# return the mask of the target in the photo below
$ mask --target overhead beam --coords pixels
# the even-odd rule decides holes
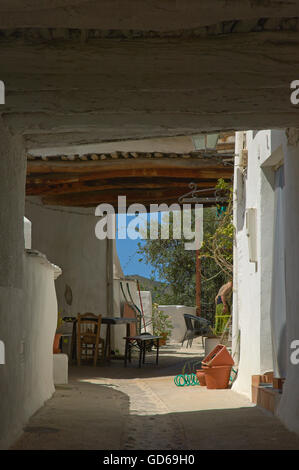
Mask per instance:
[[[206,88],[199,88],[177,89],[174,97],[174,91],[170,89],[163,90],[159,89],[114,90],[113,94],[109,93],[109,87],[91,91],[82,89],[66,90],[29,90],[21,96],[19,91],[11,91],[6,94],[6,105],[1,107],[6,124],[22,132],[27,129],[49,129],[72,128],[71,123],[74,119],[74,127],[82,128],[99,125],[110,116],[115,119],[118,113],[123,115],[140,113],[147,109],[147,114],[154,113],[173,113],[178,114],[188,112],[194,114],[209,114],[225,112],[224,104],[219,101],[219,96],[211,93],[211,85]],[[274,86],[272,82],[259,87],[245,88],[240,87],[232,88],[228,86],[222,88],[223,97],[230,105],[230,111],[233,115],[240,110],[240,103],[237,99],[242,99],[242,106],[246,106],[247,112],[258,111],[278,112],[289,97],[289,89],[282,83],[274,88],[280,92],[273,103]],[[206,99],[205,93],[211,94],[210,99]],[[24,119],[28,120],[26,128]],[[84,119],[87,121],[84,127]]]
[[[85,193],[79,193],[54,196],[46,196],[41,198],[44,205],[55,205],[79,207],[90,207],[95,206],[101,203],[109,203],[117,208],[118,198],[119,195],[127,197],[127,203],[142,203],[140,204],[149,203],[161,203],[169,201],[174,201],[178,202],[178,198],[187,191],[183,191],[178,188],[172,189],[164,188],[159,190],[133,189],[124,191],[120,194],[113,190],[97,191]],[[202,194],[207,197],[211,194],[207,192]]]
[[[109,30],[118,30],[122,29],[142,31],[142,30],[157,31],[161,30],[170,31],[176,29],[197,28],[201,26],[212,24],[218,21],[229,21],[233,19],[253,19],[259,17],[288,16],[296,16],[298,12],[298,4],[296,0],[285,2],[274,0],[270,2],[255,2],[254,6],[250,1],[240,3],[233,0],[220,1],[214,0],[194,0],[170,2],[161,5],[161,0],[129,0],[100,2],[81,0],[39,0],[39,2],[10,0],[2,0],[0,8],[0,27],[11,28],[21,27],[44,28],[61,28],[60,36],[63,37],[64,28],[97,28]]]
[[[118,179],[131,178],[138,178],[142,179],[146,177],[164,177],[172,179],[180,178],[206,180],[214,180],[220,177],[226,178],[224,177],[230,178],[233,173],[231,167],[227,167],[220,170],[213,170],[209,169],[205,170],[183,169],[179,170],[170,168],[166,169],[157,169],[153,172],[151,169],[141,170],[125,170],[117,172],[111,170],[103,172],[97,172],[79,175],[79,173],[53,173],[35,173],[27,175],[27,182],[30,184],[39,184],[72,183],[81,181],[91,181],[96,179],[100,180],[102,179],[113,178],[116,182]]]
[[[87,43],[75,42],[45,42],[41,48],[41,41],[25,42],[21,39],[11,38],[0,39],[1,59],[2,66],[1,77],[5,82],[9,100],[9,93],[15,91],[12,95],[12,106],[18,95],[25,91],[44,91],[45,100],[49,103],[49,90],[66,90],[60,97],[64,100],[71,91],[82,90],[83,98],[89,88],[92,92],[104,90],[127,91],[129,94],[127,102],[129,108],[133,93],[149,93],[153,91],[168,94],[172,92],[217,89],[220,79],[224,87],[224,97],[233,86],[246,90],[263,88],[283,86],[285,77],[289,78],[297,64],[288,59],[294,59],[298,44],[298,31],[263,32],[241,33],[186,39],[181,37],[171,40],[160,39],[132,40],[122,41],[110,39],[96,39]],[[273,60],[280,62],[280,68],[274,67]],[[31,99],[33,107],[38,110],[38,103]],[[75,93],[75,103],[78,103],[78,98]],[[103,103],[110,99],[106,96]],[[121,108],[125,103],[119,103]],[[212,74],[210,68],[213,63]],[[77,107],[71,109],[75,112]],[[52,106],[53,112],[55,101]],[[264,66],[260,67],[262,61]]]
[[[186,170],[190,169],[196,171],[200,169],[213,170],[218,170],[222,167],[224,171],[228,168],[223,163],[221,158],[209,157],[203,158],[199,157],[195,158],[161,158],[157,157],[148,159],[144,158],[118,159],[114,160],[78,161],[51,161],[50,157],[47,161],[40,160],[27,162],[27,174],[44,173],[64,173],[68,172],[84,174],[89,173],[96,173],[105,177],[111,170],[116,174],[119,172],[131,172],[132,177],[139,174],[144,174],[144,176],[159,176],[159,170],[167,169],[171,172],[177,169],[182,170]],[[153,174],[146,174],[147,170]]]
[[[107,119],[106,124],[101,128],[87,132],[61,132],[30,134],[25,135],[25,143],[27,151],[39,149],[43,150],[47,149],[47,153],[51,153],[51,148],[70,146],[84,146],[88,144],[114,141],[124,139],[145,139],[153,137],[165,137],[197,134],[201,132],[219,132],[223,130],[239,130],[290,127],[290,126],[299,127],[299,114],[297,108],[288,103],[287,104],[291,111],[273,113],[269,112],[265,114],[244,113],[230,114],[229,112],[224,114],[219,113],[205,116],[191,115],[193,114],[161,115],[140,116],[128,115],[118,116],[117,121],[111,122]]]
[[[278,31],[239,33],[190,38],[179,37],[169,40],[165,38],[153,39],[94,39],[86,42],[58,40],[42,41],[25,41],[12,36],[0,38],[1,66],[1,79],[5,82],[7,93],[4,119],[11,132],[24,134],[27,149],[47,149],[60,146],[93,144],[115,140],[196,134],[202,131],[216,131],[224,129],[239,129],[295,126],[299,118],[298,109],[289,102],[290,83],[296,76],[298,67],[297,54],[299,42],[298,31]]]
[[[80,181],[76,182],[63,183],[55,181],[48,183],[35,184],[31,182],[27,182],[26,189],[26,196],[41,195],[57,195],[87,192],[91,192],[97,189],[102,191],[107,190],[113,190],[121,194],[127,190],[134,189],[150,189],[154,190],[159,189],[173,189],[173,187],[179,188],[188,192],[189,184],[191,182],[190,178],[184,180],[177,178],[159,178],[151,179],[147,178],[133,179],[129,179],[118,180],[120,179],[110,180],[94,180],[87,182]],[[195,183],[202,189],[213,188],[216,184],[218,180],[205,181],[194,179],[191,181]]]

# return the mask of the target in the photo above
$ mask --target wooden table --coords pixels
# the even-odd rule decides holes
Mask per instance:
[[[106,335],[105,346],[104,351],[104,355],[105,359],[110,360],[111,352],[111,326],[125,324],[126,326],[126,335],[129,336],[130,334],[130,324],[137,322],[137,319],[132,318],[116,317],[111,317],[107,316],[102,318],[102,324],[107,324]],[[73,322],[72,343],[71,352],[71,356],[72,360],[77,360],[77,347],[76,349],[77,336],[76,332],[77,328],[77,318],[74,318]],[[94,321],[94,318],[89,320]]]
[[[144,334],[133,336],[128,336],[124,338],[126,341],[124,366],[127,367],[127,361],[131,362],[131,352],[132,348],[136,347],[139,351],[139,369],[142,363],[145,364],[145,358],[147,346],[151,344],[156,346],[156,365],[158,365],[160,339],[163,337],[144,333]]]

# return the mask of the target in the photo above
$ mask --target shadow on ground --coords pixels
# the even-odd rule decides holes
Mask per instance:
[[[94,366],[86,365],[69,367],[69,385],[58,386],[54,395],[31,419],[24,428],[24,433],[11,449],[33,449],[38,450],[49,449],[86,450],[90,449],[111,450],[122,449],[131,450],[238,449],[299,449],[299,437],[285,429],[278,419],[253,406],[246,398],[230,390],[209,390],[201,386],[176,387],[173,380],[176,375],[181,373],[184,366],[200,361],[203,357],[202,348],[186,349],[171,346],[162,348],[159,365],[155,366],[155,351],[147,356],[146,364],[139,370],[137,356],[126,369],[121,360],[112,360],[110,364]]]
[[[257,408],[238,408],[240,409],[211,410],[177,413],[170,413],[165,415],[143,416],[132,416],[131,421],[132,425],[138,432],[127,436],[127,440],[124,444],[126,449],[139,449],[160,450],[164,449],[179,450],[185,449],[196,450],[256,450],[299,449],[299,437],[287,431],[274,416],[267,416]]]
[[[139,378],[160,377],[169,375],[174,376],[181,373],[185,365],[187,367],[186,371],[188,371],[189,366],[202,360],[204,356],[201,350],[182,350],[176,351],[166,348],[161,348],[158,367],[155,363],[155,351],[146,354],[146,362],[140,369],[138,366],[138,355],[132,356],[132,362],[128,364],[126,368],[124,366],[124,362],[122,359],[116,360],[111,360],[109,364],[102,364],[100,363],[95,367],[87,363],[83,365],[79,366],[73,364],[69,366],[70,374],[73,376],[78,377],[83,374],[100,376],[104,378],[119,378],[124,379]]]
[[[30,420],[24,428],[24,432],[20,438],[11,448],[20,450],[35,449],[45,450],[49,449],[67,450],[85,449],[119,449],[123,438],[122,434],[125,427],[125,421],[129,413],[129,397],[124,393],[111,387],[102,386],[88,382],[73,380],[66,386],[58,386],[54,395]]]
[[[191,449],[196,450],[249,449],[299,449],[299,439],[294,433],[290,433],[273,417],[267,416],[256,408],[246,408],[218,410],[206,410],[189,412],[148,414],[140,415],[135,414],[133,409],[129,415],[129,398],[124,394],[107,387],[82,384],[80,393],[65,391],[56,392],[56,396],[39,412],[35,415],[26,427],[23,435],[12,448],[18,450],[54,450],[58,449],[75,450],[114,450],[118,449],[135,450],[182,450]],[[85,393],[91,394],[91,388],[96,389],[97,399],[92,396],[85,400]]]

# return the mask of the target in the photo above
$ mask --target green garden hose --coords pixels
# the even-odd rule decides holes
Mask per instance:
[[[199,385],[199,382],[197,376],[193,373],[191,374],[180,374],[175,377],[174,380],[175,385],[181,387],[186,386],[190,386]]]

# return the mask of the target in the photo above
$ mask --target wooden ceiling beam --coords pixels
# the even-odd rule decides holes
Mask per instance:
[[[41,199],[44,205],[62,206],[83,207],[94,207],[101,203],[107,203],[111,204],[115,207],[117,207],[118,195],[114,190],[109,190],[105,191],[99,191],[50,196],[46,196]],[[167,188],[165,189],[153,190],[141,189],[127,190],[120,195],[126,195],[128,204],[135,203],[147,204],[168,202],[169,200],[178,202],[178,198],[185,192],[178,188],[172,189]],[[210,196],[210,192],[202,193],[202,197]]]
[[[97,190],[111,190],[118,191],[119,194],[128,189],[164,189],[176,187],[188,192],[188,185],[191,182],[190,178],[186,179],[178,179],[160,178],[152,179],[146,178],[139,180],[129,178],[120,181],[106,180],[98,180],[73,182],[63,183],[59,182],[44,184],[46,183],[36,184],[27,182],[26,189],[26,195],[55,195],[68,194],[81,192],[91,192]],[[217,179],[210,181],[193,179],[192,182],[196,183],[202,189],[215,187]]]
[[[209,166],[211,167],[185,168],[144,168],[113,170],[91,171],[87,173],[70,173],[69,175],[64,172],[60,173],[59,172],[51,173],[47,172],[43,174],[38,172],[28,173],[27,178],[28,182],[37,184],[42,183],[52,184],[50,182],[58,182],[63,183],[85,181],[107,179],[112,178],[116,180],[124,178],[138,178],[136,179],[163,177],[170,178],[184,178],[192,180],[195,179],[219,179],[220,177],[229,178],[233,175],[233,168],[229,166]]]
[[[107,160],[85,161],[53,161],[47,160],[27,161],[27,174],[42,173],[67,173],[67,172],[83,174],[93,172],[104,174],[111,171],[116,175],[118,172],[127,171],[137,172],[150,171],[154,172],[152,176],[156,176],[156,172],[163,169],[168,169],[172,170],[179,169],[191,169],[193,170],[211,168],[225,168],[221,158],[205,157],[207,158],[162,158],[148,159],[144,158]]]

